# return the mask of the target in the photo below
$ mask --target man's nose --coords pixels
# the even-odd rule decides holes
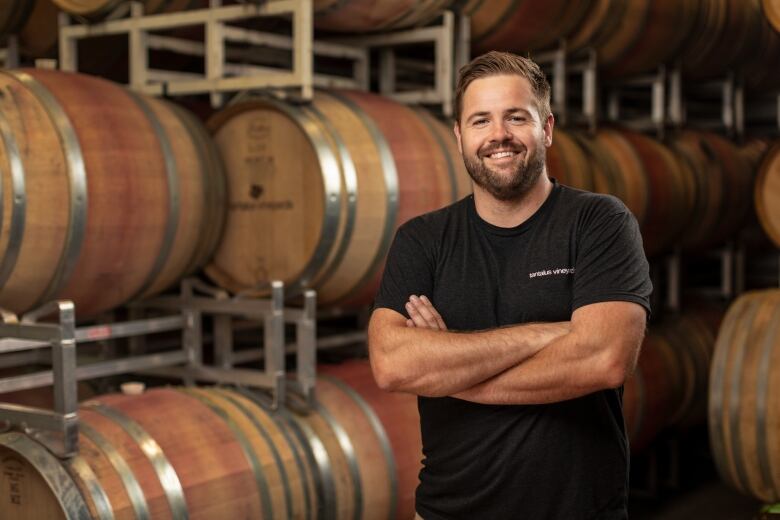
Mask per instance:
[[[509,130],[507,123],[503,121],[499,121],[494,124],[491,130],[490,136],[490,140],[493,141],[502,142],[507,140],[511,140],[512,136],[511,132]]]

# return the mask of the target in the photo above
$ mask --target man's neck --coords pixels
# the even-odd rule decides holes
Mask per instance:
[[[474,184],[473,186],[475,206],[478,214],[482,219],[491,224],[500,227],[509,228],[518,226],[530,218],[542,205],[552,191],[553,185],[545,171],[529,191],[518,200],[502,201],[495,198],[488,192]]]

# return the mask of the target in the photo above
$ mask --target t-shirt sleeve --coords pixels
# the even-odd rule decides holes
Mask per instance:
[[[585,305],[608,301],[628,301],[640,304],[650,313],[650,295],[652,291],[652,285],[649,274],[649,266],[643,248],[641,235],[635,218],[619,201],[615,200],[601,208],[600,214],[591,219],[581,232],[576,258],[572,311]]]
[[[394,310],[407,317],[405,305],[411,295],[421,295],[432,296],[435,263],[433,255],[434,243],[428,236],[423,222],[419,218],[408,222],[399,228],[390,247],[379,289],[374,302],[374,309],[381,308],[388,308]]]

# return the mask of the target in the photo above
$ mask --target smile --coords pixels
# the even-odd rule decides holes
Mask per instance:
[[[509,151],[498,151],[493,153],[486,156],[491,159],[497,159],[509,157],[513,157],[513,156],[517,155],[517,152]]]

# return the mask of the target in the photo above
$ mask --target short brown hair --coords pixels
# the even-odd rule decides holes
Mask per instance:
[[[550,102],[550,86],[544,74],[539,67],[533,60],[509,52],[491,51],[476,58],[460,69],[458,77],[455,95],[455,109],[456,119],[459,124],[462,114],[464,93],[468,86],[475,80],[494,75],[511,74],[516,74],[528,80],[535,96],[539,113],[543,125],[551,113]]]

